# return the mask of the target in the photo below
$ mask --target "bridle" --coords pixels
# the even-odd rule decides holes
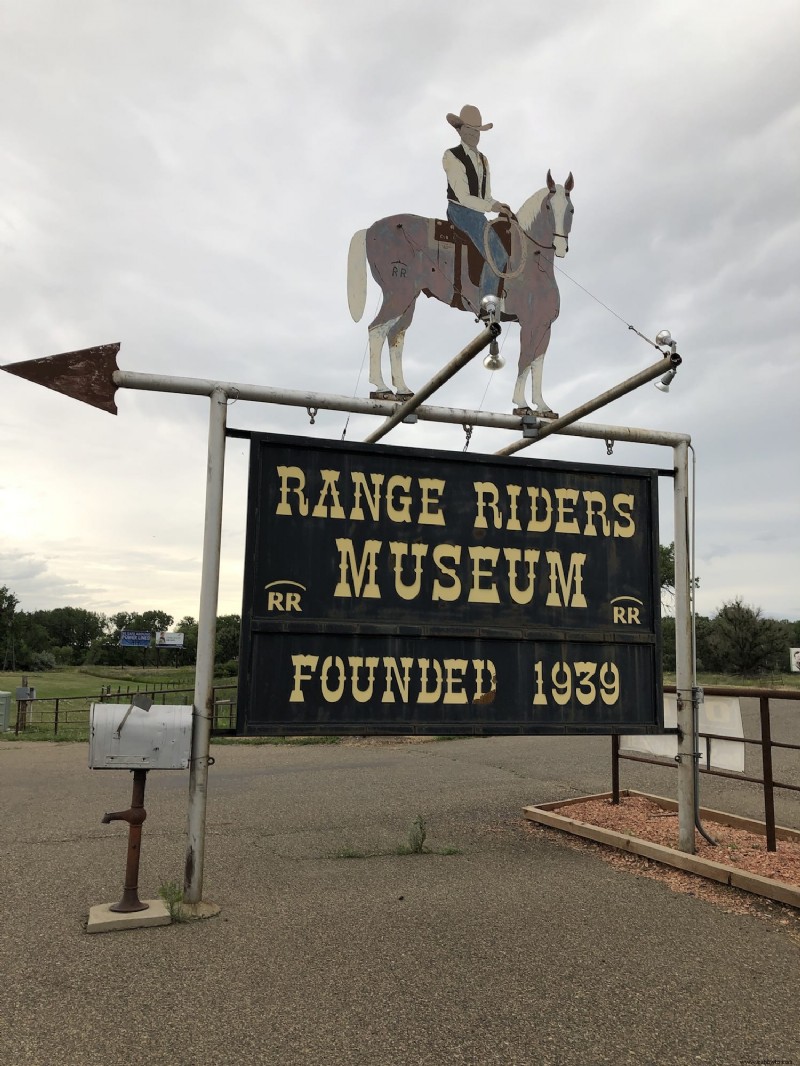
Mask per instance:
[[[554,250],[555,244],[546,245],[538,241],[524,230],[522,228],[518,223],[516,223],[519,230],[528,240],[539,248],[547,251]],[[568,240],[568,234],[565,233],[553,232],[553,242],[556,238],[560,238],[567,242]],[[539,251],[533,254],[537,255],[541,254]],[[549,196],[553,196],[552,192]]]

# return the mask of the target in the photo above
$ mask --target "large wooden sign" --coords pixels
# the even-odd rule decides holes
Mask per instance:
[[[582,466],[374,446],[303,442],[297,438],[252,434],[240,677],[238,733],[245,734],[458,734],[658,732],[662,729],[656,473],[648,470]]]

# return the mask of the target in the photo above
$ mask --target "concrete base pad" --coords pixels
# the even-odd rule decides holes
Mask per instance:
[[[141,900],[149,905],[146,910],[127,913],[121,913],[110,910],[111,904],[102,904],[91,907],[86,928],[86,933],[94,933],[172,924],[170,914],[164,902],[160,899],[154,900]]]

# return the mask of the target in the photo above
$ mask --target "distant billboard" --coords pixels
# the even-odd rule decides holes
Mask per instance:
[[[790,648],[790,672],[800,672],[800,648]]]
[[[149,647],[151,643],[151,637],[152,635],[150,631],[143,631],[123,630],[120,635],[119,647]]]
[[[166,647],[179,648],[183,647],[185,634],[181,632],[172,632],[160,631],[156,633],[156,647]]]

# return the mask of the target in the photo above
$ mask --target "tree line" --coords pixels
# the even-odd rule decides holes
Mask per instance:
[[[695,646],[698,672],[728,674],[746,676],[790,672],[789,649],[800,647],[800,621],[776,620],[765,617],[760,608],[750,606],[739,598],[723,604],[714,617],[695,616]],[[676,666],[675,643],[675,618],[668,615],[662,619],[662,663],[664,671],[674,671]]]
[[[724,673],[746,676],[790,671],[789,648],[800,648],[800,621],[776,620],[765,617],[760,607],[745,604],[741,597],[722,603],[714,617],[696,615],[694,632],[697,672]],[[674,543],[660,546],[659,570],[662,593],[662,666],[665,671],[674,671],[676,667],[675,636],[675,620],[670,611],[675,582]],[[699,586],[699,578],[694,578],[695,587]]]
[[[198,623],[192,616],[183,617],[175,626],[173,616],[164,611],[118,612],[110,616],[71,606],[30,612],[18,611],[18,600],[6,586],[0,586],[0,651],[4,669],[35,672],[67,666],[90,665],[127,665],[131,666],[194,665],[196,658]],[[723,603],[713,617],[697,616],[695,629],[698,670],[745,676],[789,671],[789,648],[800,648],[800,621],[776,620],[765,617],[760,608],[747,605],[739,598]],[[675,670],[675,620],[669,616],[670,598],[674,590],[674,545],[660,545],[660,578],[665,616],[662,621],[664,670]],[[234,676],[237,672],[241,616],[232,614],[217,617],[215,659],[218,674]],[[157,632],[170,630],[184,634],[183,648],[120,648],[122,630]]]
[[[0,586],[0,650],[3,670],[38,672],[56,668],[82,665],[147,666],[170,665],[193,665],[196,660],[198,622],[187,615],[176,624],[172,615],[162,610],[150,610],[139,613],[122,611],[109,615],[69,606],[31,612],[17,611],[18,601],[6,586]],[[217,618],[215,657],[218,673],[236,675],[241,620],[239,615],[224,615]],[[120,647],[121,633],[126,630],[157,632],[170,630],[184,634],[183,648]]]

